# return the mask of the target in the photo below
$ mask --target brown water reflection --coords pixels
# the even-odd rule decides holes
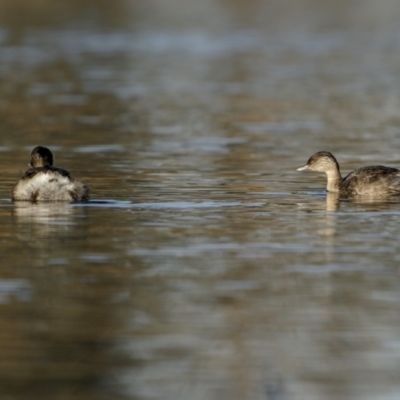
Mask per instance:
[[[399,311],[398,246],[400,206],[396,200],[373,202],[342,199],[324,193],[325,177],[300,174],[295,170],[314,151],[329,150],[340,156],[343,172],[368,164],[398,165],[399,105],[399,7],[396,2],[289,0],[284,2],[234,1],[145,1],[34,3],[0,1],[0,113],[2,172],[0,183],[0,212],[2,261],[0,265],[0,318],[1,322],[0,397],[7,399],[262,399],[275,400],[391,399],[399,397]],[[57,164],[91,185],[94,201],[88,204],[11,204],[10,189],[26,169],[30,149],[39,143],[53,149]]]

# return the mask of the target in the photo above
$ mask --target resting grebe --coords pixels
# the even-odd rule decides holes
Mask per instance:
[[[12,190],[12,201],[29,201],[33,202],[40,201],[89,201],[90,189],[86,184],[72,178],[66,170],[59,168],[53,166],[53,154],[47,147],[37,146],[32,150],[31,154],[30,167]]]
[[[395,168],[380,166],[368,166],[357,169],[350,173],[344,178],[342,178],[338,162],[330,152],[320,151],[311,156],[306,165],[296,170],[300,171],[307,170],[325,172],[327,176],[327,191],[353,196],[355,195],[376,196],[391,196],[400,195],[400,170]]]

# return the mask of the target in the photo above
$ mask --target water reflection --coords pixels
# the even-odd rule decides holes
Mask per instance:
[[[336,193],[328,192],[326,194],[326,207],[327,211],[336,211],[339,209],[340,205],[340,195]]]
[[[394,196],[379,197],[373,196],[343,196],[337,193],[331,192],[324,192],[318,191],[316,192],[310,192],[302,196],[302,201],[306,197],[310,198],[308,202],[298,202],[297,207],[301,210],[324,210],[332,212],[338,212],[344,205],[347,213],[352,210],[355,212],[359,210],[384,213],[388,211],[392,213],[393,212],[399,211],[400,197]]]
[[[68,227],[68,226],[73,224],[72,218],[73,209],[68,202],[43,202],[39,203],[23,202],[15,202],[13,205],[12,212],[16,217],[19,223],[35,224],[39,224],[40,226],[37,233],[41,232],[41,234],[45,235],[52,231],[58,231],[60,226]]]
[[[72,207],[67,203],[39,203],[35,204],[28,202],[16,202],[12,204],[11,213],[16,229],[14,234],[16,238],[21,244],[25,244],[29,250],[31,257],[28,262],[29,267],[42,267],[46,265],[68,265],[71,261],[71,255],[59,247],[62,242],[68,243],[77,232],[74,227],[77,223],[77,216]]]
[[[0,279],[0,304],[5,304],[13,301],[14,300],[26,302],[32,300],[32,290],[31,286],[29,282],[25,280],[9,279]]]

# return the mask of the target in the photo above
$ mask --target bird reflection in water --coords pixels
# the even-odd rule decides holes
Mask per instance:
[[[59,231],[61,226],[67,227],[74,224],[72,217],[74,209],[67,203],[41,203],[37,204],[26,202],[17,202],[12,209],[15,216],[16,216],[19,223],[38,225],[37,234],[40,236],[45,236],[55,230]]]

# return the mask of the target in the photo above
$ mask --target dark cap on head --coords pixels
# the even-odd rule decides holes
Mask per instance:
[[[53,164],[53,155],[51,151],[47,148],[42,146],[37,146],[31,151],[31,155],[30,166],[33,168],[48,166],[52,166]]]
[[[319,151],[310,157],[306,165],[297,169],[299,171],[310,170],[314,171],[327,172],[331,170],[340,170],[336,158],[330,152],[324,151]]]

